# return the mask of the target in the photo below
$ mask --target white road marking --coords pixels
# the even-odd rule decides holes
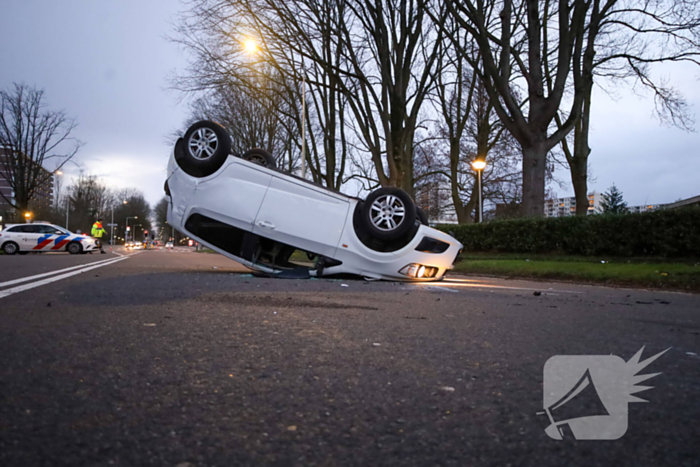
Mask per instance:
[[[98,268],[116,263],[128,259],[128,257],[122,257],[120,258],[112,259],[107,262],[102,262],[99,264],[94,264],[88,267],[70,272],[57,276],[8,289],[0,291],[0,298],[2,298],[27,290],[38,287],[76,275]]]
[[[103,260],[94,262],[75,266],[67,268],[56,270],[32,276],[25,277],[0,283],[0,288],[1,288],[16,284],[53,275],[88,266],[93,265],[104,263],[110,261],[112,261],[116,258],[111,258]]]

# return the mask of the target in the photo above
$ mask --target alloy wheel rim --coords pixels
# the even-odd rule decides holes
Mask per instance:
[[[384,195],[379,197],[372,203],[370,211],[370,219],[374,227],[382,231],[393,231],[402,223],[405,217],[405,205],[401,199],[393,195]]]
[[[257,155],[253,155],[249,157],[249,161],[256,164],[263,166],[267,166],[267,161],[263,156]]]
[[[189,150],[193,157],[200,160],[206,160],[213,156],[218,146],[218,138],[213,130],[209,128],[198,128],[190,137],[188,143]]]

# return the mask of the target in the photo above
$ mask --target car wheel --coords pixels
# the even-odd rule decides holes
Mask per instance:
[[[176,145],[176,159],[180,167],[188,174],[197,177],[205,177],[213,174],[223,165],[231,151],[231,139],[226,130],[218,124],[210,121],[201,121],[190,126],[185,135]]]
[[[19,245],[14,242],[6,242],[2,247],[5,254],[9,255],[13,255],[19,252]]]
[[[420,208],[416,206],[416,219],[423,225],[429,226],[429,221],[427,216],[424,211]]]
[[[83,251],[82,245],[79,244],[81,243],[75,242],[70,242],[66,248],[69,253],[72,254],[79,254]]]
[[[273,156],[267,152],[262,149],[256,148],[248,151],[241,156],[243,159],[265,167],[276,168],[276,162]]]
[[[372,237],[383,240],[393,240],[407,233],[414,225],[416,217],[416,207],[410,196],[404,191],[398,188],[387,187],[378,189],[371,193],[364,202],[361,215],[362,225]]]

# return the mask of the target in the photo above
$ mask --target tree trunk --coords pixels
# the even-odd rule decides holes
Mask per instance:
[[[587,158],[581,158],[575,157],[570,166],[571,176],[576,202],[576,216],[586,216],[588,212],[589,200],[588,202],[587,175]]]
[[[591,150],[589,146],[590,112],[592,86],[589,86],[583,100],[581,118],[575,129],[574,142],[574,153],[571,161],[569,162],[576,201],[576,216],[587,216],[589,203],[588,198],[587,178],[588,160]]]
[[[522,147],[523,155],[523,183],[522,188],[523,196],[521,212],[524,217],[544,217],[545,182],[547,149],[543,141],[534,144]]]
[[[456,198],[453,192],[453,201],[455,210],[457,215],[457,219],[459,224],[469,224],[474,223],[475,219],[472,215],[472,212],[475,212],[475,208],[477,208],[478,195],[472,194],[469,199],[467,203],[463,204],[459,196],[457,194]]]

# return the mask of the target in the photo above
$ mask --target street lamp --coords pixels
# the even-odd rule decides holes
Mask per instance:
[[[257,44],[255,40],[251,38],[249,38],[244,41],[243,45],[246,52],[250,55],[252,55],[256,53],[258,48]]]
[[[111,235],[110,250],[112,250],[114,245],[114,205],[112,205],[111,214],[111,226],[110,224],[111,230]],[[121,203],[124,205],[128,204],[128,201],[125,200]]]
[[[481,223],[483,222],[483,198],[482,175],[483,171],[486,166],[486,162],[482,159],[483,160],[476,160],[472,162],[473,169],[477,172],[478,178],[478,195],[479,213],[478,222]]]
[[[138,219],[138,216],[128,216],[126,219],[126,236],[125,234],[126,240],[124,241],[128,240],[129,234],[128,227],[129,229],[128,223],[129,219],[133,218],[134,219]]]
[[[26,222],[29,222],[32,216],[32,213],[28,211],[24,213],[24,215]]]

